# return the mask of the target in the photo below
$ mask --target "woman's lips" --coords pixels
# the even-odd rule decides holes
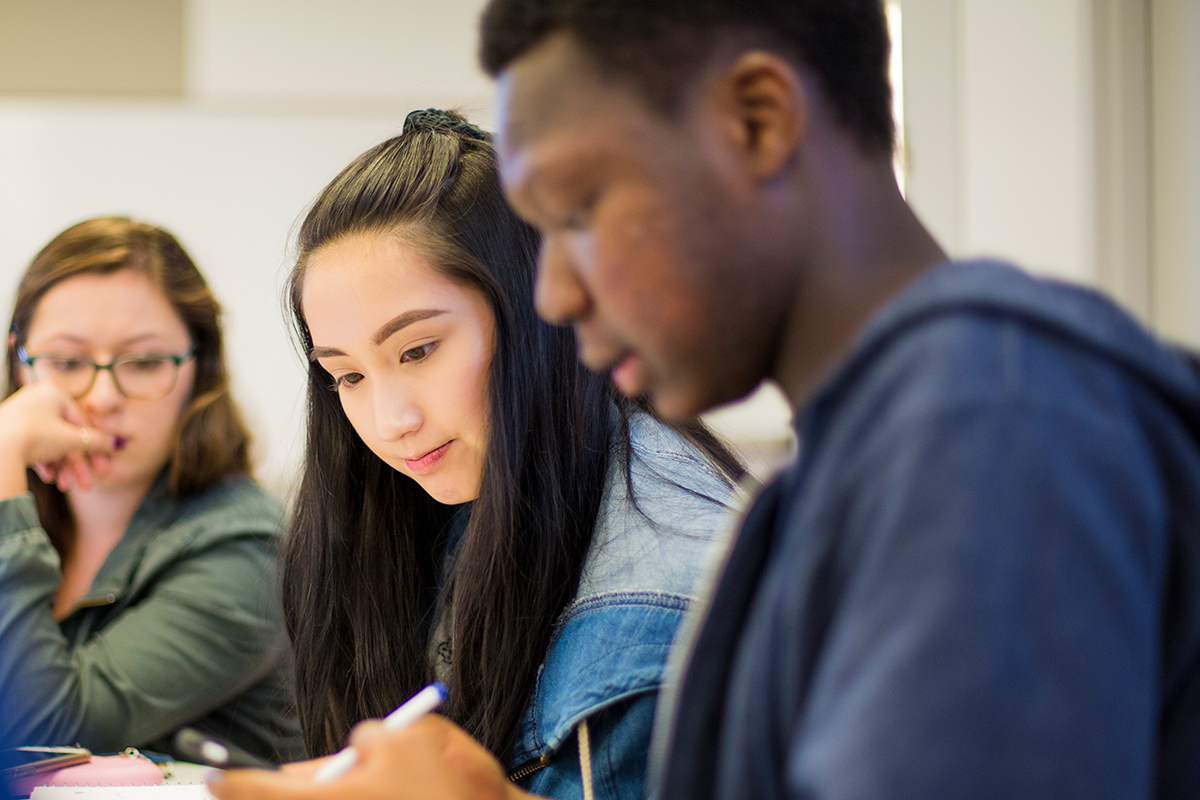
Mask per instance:
[[[405,463],[412,472],[419,475],[427,473],[433,470],[445,456],[453,439],[439,447],[415,459],[406,459]]]

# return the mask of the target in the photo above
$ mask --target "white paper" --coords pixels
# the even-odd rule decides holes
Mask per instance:
[[[30,800],[67,800],[71,798],[81,798],[85,800],[214,800],[211,794],[203,784],[190,784],[188,785],[168,785],[125,787],[120,786],[100,787],[38,787],[33,790]]]

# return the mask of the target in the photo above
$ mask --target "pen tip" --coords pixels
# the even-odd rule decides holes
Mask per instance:
[[[439,682],[434,682],[432,685],[437,691],[443,700],[447,697],[448,693],[447,687],[443,683]]]

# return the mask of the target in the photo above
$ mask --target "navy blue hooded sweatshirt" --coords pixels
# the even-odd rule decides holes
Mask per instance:
[[[671,726],[660,771],[659,800],[809,798],[898,800],[1200,798],[1200,380],[1187,362],[1105,299],[1087,290],[1035,279],[1002,264],[979,262],[935,267],[880,311],[795,421],[802,445],[799,461],[765,488],[748,513],[697,633],[685,652],[675,705],[661,719]]]

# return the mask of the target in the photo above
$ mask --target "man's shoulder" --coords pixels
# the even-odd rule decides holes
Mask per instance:
[[[1200,378],[1186,360],[1106,298],[1088,289],[1032,277],[1006,265],[987,261],[938,266],[886,307],[870,323],[850,353],[807,409],[827,424],[857,424],[877,433],[897,424],[912,432],[934,421],[943,423],[961,409],[1074,409],[1076,413],[1104,415],[1120,425],[1134,421],[1130,409],[1140,403],[1160,403],[1184,417],[1200,417]]]

